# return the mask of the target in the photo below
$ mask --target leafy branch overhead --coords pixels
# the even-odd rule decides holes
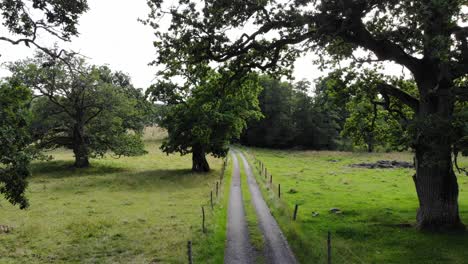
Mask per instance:
[[[453,168],[452,154],[458,153],[459,139],[465,138],[449,131],[458,131],[460,121],[456,109],[465,107],[467,88],[462,81],[468,75],[468,30],[463,23],[468,21],[465,1],[455,0],[440,1],[390,0],[331,0],[327,1],[301,0],[286,1],[264,0],[255,1],[183,0],[170,4],[162,0],[148,0],[152,11],[146,22],[155,28],[156,36],[155,45],[159,52],[154,63],[166,66],[165,75],[191,76],[198,64],[211,64],[225,71],[233,72],[236,78],[255,70],[284,74],[291,73],[295,60],[307,52],[314,52],[318,57],[322,67],[336,68],[343,61],[351,61],[352,69],[359,72],[361,65],[378,65],[382,62],[391,62],[401,65],[410,72],[417,91],[413,94],[406,91],[404,82],[397,83],[382,79],[375,87],[384,100],[379,103],[389,110],[394,99],[412,110],[412,120],[405,130],[411,138],[409,147],[415,150],[416,172],[414,180],[420,204],[417,215],[418,227],[425,230],[454,229],[463,229],[458,210],[458,183]],[[170,21],[170,26],[162,29],[158,23],[165,15]]]
[[[6,0],[0,2],[2,24],[8,29],[8,33],[4,33],[0,35],[0,41],[5,41],[15,45],[23,44],[29,47],[32,46],[41,50],[52,56],[59,57],[62,55],[63,51],[58,52],[57,50],[47,48],[38,42],[38,36],[49,35],[64,41],[69,41],[72,36],[77,36],[78,32],[77,28],[79,16],[88,11],[88,5],[86,0],[67,0],[63,1],[45,0]]]
[[[148,1],[153,11],[147,21],[156,29],[158,40],[154,43],[160,51],[155,63],[167,65],[174,73],[186,70],[185,65],[194,65],[203,61],[215,61],[234,70],[258,69],[285,72],[290,71],[295,59],[306,52],[311,51],[322,57],[324,63],[350,58],[362,63],[368,61],[393,61],[404,66],[417,76],[426,75],[431,68],[428,62],[437,60],[444,64],[445,70],[451,72],[453,78],[461,77],[468,72],[468,48],[466,40],[468,30],[456,23],[467,19],[457,1],[446,1],[430,5],[417,1],[399,1],[395,0],[377,1],[348,0],[344,1],[290,1],[286,3],[275,1],[224,1],[206,0],[201,2],[184,0],[169,8],[159,0]],[[412,105],[414,100],[405,100],[408,96],[389,83],[382,90]],[[169,29],[161,28],[154,20],[168,14],[172,19]],[[228,35],[247,26],[248,30],[236,38]],[[361,49],[368,51],[364,58],[356,58],[354,51]],[[432,37],[421,33],[425,29],[435,31]],[[448,10],[450,14],[439,14],[442,10]],[[434,18],[437,22],[431,23]]]

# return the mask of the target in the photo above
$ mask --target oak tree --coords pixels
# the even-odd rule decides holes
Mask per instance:
[[[48,35],[66,41],[78,34],[77,27],[78,17],[88,10],[87,0],[66,0],[62,1],[46,0],[2,0],[0,4],[0,18],[4,31],[0,36],[0,41],[16,45],[23,44],[29,47],[35,47],[55,57],[60,57],[64,52],[53,49],[49,49],[38,42],[38,35]],[[30,173],[28,168],[31,158],[28,148],[31,139],[27,132],[28,115],[28,109],[31,93],[29,89],[16,82],[2,81],[0,88],[0,191],[12,204],[19,204],[21,209],[28,206],[24,193],[27,184],[26,179]]]
[[[166,104],[163,117],[159,124],[168,131],[168,138],[163,142],[161,149],[168,154],[177,152],[183,155],[192,154],[192,171],[197,172],[210,172],[210,167],[205,156],[210,154],[216,157],[225,157],[229,150],[229,146],[232,140],[238,139],[246,127],[249,120],[261,118],[261,114],[258,104],[258,95],[261,89],[255,74],[250,74],[234,81],[227,82],[228,77],[207,68],[198,73],[196,82],[191,85],[178,85],[166,80],[152,86],[148,91],[154,101],[162,102]]]
[[[196,65],[202,61],[216,63],[235,72],[245,72],[249,69],[258,69],[264,71],[289,72],[297,57],[311,50],[320,56],[325,65],[331,66],[340,61],[351,59],[360,64],[391,62],[404,66],[412,75],[419,91],[415,97],[394,85],[383,82],[378,85],[379,92],[389,100],[397,100],[411,108],[415,115],[413,128],[409,130],[413,138],[410,146],[415,150],[416,173],[413,177],[420,204],[416,216],[418,228],[425,230],[464,229],[459,215],[458,198],[459,188],[453,166],[452,155],[456,141],[453,124],[455,103],[468,100],[468,89],[457,81],[468,74],[468,29],[462,24],[468,17],[463,8],[467,1],[453,0],[440,1],[432,0],[329,0],[325,1],[305,0],[282,1],[268,0],[251,1],[239,0],[226,1],[214,0],[180,0],[174,6],[167,8],[163,0],[149,0],[153,11],[148,21],[156,29],[158,38],[155,44],[160,51],[156,61],[178,71],[189,69],[180,65]],[[169,14],[171,21],[170,28],[159,28],[158,18]]]
[[[41,52],[33,59],[13,63],[10,67],[13,74],[12,79],[28,87],[37,94],[38,98],[33,101],[32,106],[33,116],[31,133],[39,148],[48,150],[63,147],[73,150],[75,157],[74,167],[79,168],[89,167],[89,157],[101,157],[110,152],[117,156],[132,156],[145,154],[142,138],[142,132],[145,124],[144,99],[142,92],[133,87],[128,76],[118,72],[112,72],[108,67],[89,65],[81,58],[73,55],[65,56],[60,60],[50,60],[49,56]]]

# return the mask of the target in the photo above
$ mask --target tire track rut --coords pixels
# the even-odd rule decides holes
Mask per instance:
[[[250,242],[248,229],[245,214],[241,186],[240,170],[238,160],[235,152],[231,152],[233,163],[233,172],[231,184],[229,201],[228,212],[227,234],[227,238],[224,261],[225,264],[249,264],[254,263],[254,256],[253,247]]]

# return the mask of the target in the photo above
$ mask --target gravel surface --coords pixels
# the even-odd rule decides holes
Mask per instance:
[[[227,239],[225,251],[224,263],[229,264],[249,264],[254,263],[254,251],[249,239],[249,234],[245,216],[242,194],[241,187],[240,171],[238,161],[235,153],[232,153],[233,167],[233,171],[230,194],[228,212],[227,235]]]
[[[264,237],[265,243],[265,255],[266,263],[270,264],[293,264],[298,263],[276,221],[270,212],[269,208],[264,200],[258,185],[254,177],[250,166],[242,153],[240,153],[244,166],[248,181],[249,189],[251,193],[252,201],[257,214],[259,225]]]

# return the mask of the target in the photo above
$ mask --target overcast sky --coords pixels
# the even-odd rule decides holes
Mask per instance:
[[[91,9],[80,18],[79,32],[80,36],[73,39],[71,43],[64,46],[76,51],[89,58],[93,64],[107,64],[114,70],[120,70],[130,75],[136,87],[145,88],[151,84],[155,78],[156,68],[147,65],[155,58],[156,50],[151,43],[155,40],[152,28],[142,25],[136,18],[145,18],[149,10],[145,0],[88,0]],[[311,54],[297,60],[294,76],[297,80],[306,79],[312,81],[323,74],[313,65]],[[7,62],[25,58],[33,54],[33,49],[29,49],[23,46],[13,46],[5,42],[0,42],[0,62]],[[52,38],[42,38],[40,43],[50,46],[57,40]],[[401,71],[401,67],[391,67],[393,72]],[[5,76],[8,72],[1,68],[0,76]]]

